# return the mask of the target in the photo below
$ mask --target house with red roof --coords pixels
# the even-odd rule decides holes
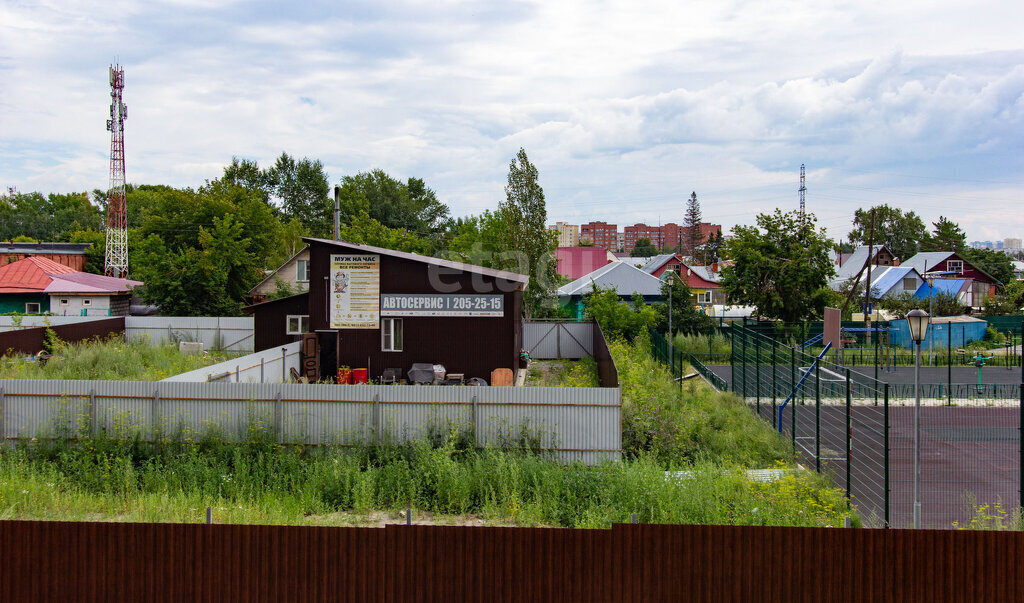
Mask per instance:
[[[616,256],[602,247],[592,246],[584,246],[582,247],[557,247],[555,253],[558,273],[572,280],[578,279],[608,264],[617,260]]]
[[[81,272],[44,257],[31,256],[0,267],[0,313],[16,312],[29,314],[48,313],[59,315],[128,315],[132,289],[142,283],[137,281]]]

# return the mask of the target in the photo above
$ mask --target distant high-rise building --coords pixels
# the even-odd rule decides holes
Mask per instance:
[[[548,229],[557,233],[559,247],[573,247],[578,245],[580,240],[580,227],[563,221],[559,221],[554,225],[549,225]]]
[[[592,222],[594,221],[580,225],[580,232],[579,236],[581,241],[586,240],[596,246],[602,247],[608,250],[612,250],[617,249],[618,237],[617,225],[603,222]]]
[[[1022,238],[1007,238],[1003,240],[1004,245],[1004,249],[1018,251],[1022,249]]]
[[[680,248],[684,255],[692,255],[692,250],[686,248],[685,227],[671,222],[661,226],[651,226],[641,223],[624,227],[622,251],[631,252],[639,239],[648,238],[654,246],[660,250],[665,249],[675,250]],[[700,245],[711,236],[721,232],[721,225],[706,223],[701,223]]]

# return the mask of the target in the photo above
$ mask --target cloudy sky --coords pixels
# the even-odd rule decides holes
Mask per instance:
[[[688,193],[696,190],[706,219],[727,226],[752,222],[757,212],[798,207],[799,165],[807,165],[807,206],[835,238],[846,235],[854,209],[884,202],[916,211],[932,222],[943,214],[961,223],[971,240],[1024,236],[1024,3],[929,0],[816,2],[774,0],[459,2],[254,2],[226,0],[108,1],[0,0],[0,186],[21,191],[64,192],[107,188],[109,155],[107,67],[117,60],[125,69],[127,181],[192,187],[219,176],[234,155],[269,163],[282,152],[322,160],[333,184],[345,175],[380,167],[396,177],[421,176],[459,216],[497,206],[510,162],[521,146],[538,167],[551,221],[680,222]]]

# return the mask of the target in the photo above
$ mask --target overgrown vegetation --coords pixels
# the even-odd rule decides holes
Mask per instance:
[[[227,360],[229,356],[223,353],[219,355],[209,354],[182,355],[174,344],[154,345],[147,341],[128,342],[120,335],[102,341],[94,340],[71,343],[48,339],[48,350],[53,356],[44,362],[28,359],[24,355],[8,353],[0,359],[0,379],[55,379],[156,381],[175,375]]]
[[[630,344],[618,339],[609,346],[615,360],[622,389],[623,452],[629,458],[650,457],[665,466],[672,468],[709,460],[746,467],[764,467],[793,460],[789,448],[768,426],[750,412],[739,398],[729,393],[715,391],[700,380],[691,380],[680,386],[674,383],[666,367],[652,357],[650,350],[650,342],[646,334],[642,334]]]
[[[597,365],[593,358],[588,357],[578,360],[548,360],[531,362],[527,376],[526,385],[531,386],[566,387],[600,387]]]
[[[79,441],[31,441],[0,453],[0,519],[163,521],[199,521],[206,506],[213,506],[218,521],[235,523],[344,525],[368,521],[375,510],[413,509],[449,516],[471,515],[491,523],[577,527],[607,527],[614,522],[627,522],[634,512],[641,522],[773,525],[840,525],[848,511],[841,493],[826,487],[820,477],[803,472],[789,472],[784,479],[769,483],[752,483],[739,470],[708,461],[689,467],[686,474],[666,474],[661,463],[646,455],[627,463],[609,462],[591,468],[578,463],[566,465],[537,454],[473,449],[472,440],[454,429],[433,445],[425,439],[409,445],[363,446],[350,449],[277,445],[266,431],[253,428],[246,443],[228,444],[215,434],[196,442],[178,441],[150,444],[136,439],[84,438]]]

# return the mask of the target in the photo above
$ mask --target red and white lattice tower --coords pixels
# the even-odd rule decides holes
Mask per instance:
[[[106,233],[106,245],[104,271],[105,275],[120,278],[128,278],[127,221],[125,184],[124,122],[127,116],[126,106],[121,99],[124,85],[124,70],[118,65],[110,66],[109,75],[111,91],[110,119],[107,120],[107,130],[111,132],[110,169],[110,186],[108,190]]]

